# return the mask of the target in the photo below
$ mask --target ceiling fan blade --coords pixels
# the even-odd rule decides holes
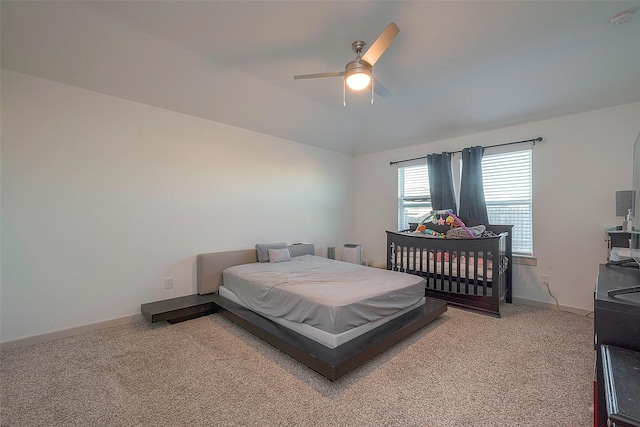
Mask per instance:
[[[392,21],[383,31],[375,41],[369,48],[362,58],[366,62],[373,66],[381,56],[391,43],[400,31],[398,26]]]
[[[345,72],[341,71],[342,72],[335,72],[317,73],[313,74],[297,75],[294,76],[294,79],[305,79],[316,78],[333,77],[337,77],[344,76]]]
[[[382,98],[387,98],[391,96],[391,92],[376,78],[374,76],[373,88],[374,92]]]

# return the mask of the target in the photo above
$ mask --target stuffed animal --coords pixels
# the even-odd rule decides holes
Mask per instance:
[[[446,219],[445,224],[453,228],[456,227],[460,227],[460,224],[453,215],[454,214],[450,214]]]
[[[441,238],[445,238],[446,236],[446,234],[445,233],[441,233],[431,229],[427,229],[422,233],[427,234],[436,237]]]
[[[446,210],[442,210],[434,211],[427,217],[427,221],[430,217],[432,223],[440,225],[448,225],[452,228],[456,228],[461,227],[467,235],[471,238],[476,238],[477,236],[470,230],[465,225],[453,212],[452,210],[448,209]]]
[[[431,235],[436,237],[443,238],[445,237],[445,233],[440,233],[428,228],[423,224],[422,224],[418,226],[414,232],[416,234],[424,234]]]

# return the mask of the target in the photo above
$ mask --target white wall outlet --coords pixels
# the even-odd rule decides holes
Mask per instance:
[[[547,274],[542,274],[541,277],[541,285],[547,287],[549,286],[549,275]]]
[[[168,277],[164,279],[164,288],[167,289],[172,289],[173,287],[173,277]]]

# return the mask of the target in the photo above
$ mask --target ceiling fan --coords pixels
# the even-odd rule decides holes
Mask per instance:
[[[344,71],[298,75],[294,75],[294,79],[303,79],[333,77],[344,77],[344,81],[343,104],[346,105],[346,86],[357,91],[364,89],[371,85],[372,95],[371,102],[373,105],[373,91],[383,98],[388,98],[391,94],[389,90],[373,76],[372,70],[373,66],[379,59],[400,31],[398,26],[392,21],[382,32],[369,48],[364,55],[361,56],[362,51],[366,45],[364,41],[359,40],[352,42],[352,49],[356,54],[356,58],[346,64]]]

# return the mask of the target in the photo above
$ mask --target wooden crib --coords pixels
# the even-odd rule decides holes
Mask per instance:
[[[463,239],[434,238],[423,234],[415,234],[409,231],[395,232],[387,230],[387,269],[422,276],[427,280],[425,296],[440,299],[452,304],[500,317],[500,307],[502,302],[511,303],[512,295],[512,225],[486,225],[487,230],[495,233],[496,237],[486,237]],[[474,225],[472,220],[463,220],[468,225]]]

